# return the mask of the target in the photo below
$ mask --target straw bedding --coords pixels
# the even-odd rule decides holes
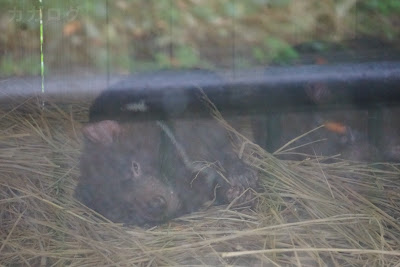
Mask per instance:
[[[80,127],[82,122],[87,121],[88,104],[76,102],[54,105],[50,100],[43,106],[35,97],[1,112],[0,163],[0,264],[4,266],[160,266],[164,265],[263,266],[400,266],[400,165],[378,163],[370,164],[334,159],[319,157],[305,157],[304,161],[284,161],[266,152],[228,126],[214,109],[214,114],[231,132],[234,147],[245,161],[259,171],[261,191],[257,194],[258,204],[252,209],[246,207],[236,208],[232,205],[212,207],[175,219],[164,225],[152,228],[126,227],[111,222],[80,204],[72,196],[79,173],[79,160],[81,141]]]

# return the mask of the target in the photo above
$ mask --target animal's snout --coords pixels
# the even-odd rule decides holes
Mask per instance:
[[[155,215],[156,214],[162,214],[166,212],[168,207],[167,204],[167,202],[165,198],[161,196],[154,196],[147,204],[147,208],[148,212]]]

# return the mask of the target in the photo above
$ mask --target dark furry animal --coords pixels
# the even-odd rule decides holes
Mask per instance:
[[[115,222],[139,225],[156,225],[174,217],[197,210],[207,202],[215,199],[214,203],[228,203],[240,196],[238,203],[248,202],[252,197],[251,190],[245,190],[256,187],[257,177],[238,157],[232,149],[227,132],[216,120],[209,118],[162,120],[134,120],[134,115],[132,121],[119,121],[115,119],[101,119],[88,123],[83,129],[85,144],[81,159],[81,176],[76,191],[76,197],[89,207]],[[146,112],[145,103],[140,101],[128,105],[135,112]]]

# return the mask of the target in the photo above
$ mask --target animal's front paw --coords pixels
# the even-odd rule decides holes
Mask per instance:
[[[227,203],[232,203],[236,206],[247,205],[253,205],[255,198],[255,194],[257,187],[257,182],[258,178],[254,172],[250,171],[245,171],[247,172],[241,174],[230,177],[230,184],[226,184],[225,189],[222,190],[223,198]]]

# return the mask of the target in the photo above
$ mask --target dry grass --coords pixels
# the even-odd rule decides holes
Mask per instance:
[[[1,111],[0,160],[0,263],[4,266],[26,265],[31,266],[121,266],[195,265],[324,266],[400,266],[400,166],[392,164],[368,164],[336,160],[328,164],[325,158],[310,157],[302,162],[283,161],[266,152],[236,132],[221,121],[231,131],[235,147],[244,160],[260,172],[261,185],[265,191],[258,194],[259,203],[254,211],[247,208],[235,209],[228,206],[212,207],[205,211],[192,214],[176,219],[165,225],[151,229],[129,228],[110,222],[81,205],[73,199],[72,194],[78,175],[78,164],[80,149],[80,122],[85,121],[87,114],[87,106],[77,103],[60,106],[49,104],[42,108],[32,99],[12,111]]]

